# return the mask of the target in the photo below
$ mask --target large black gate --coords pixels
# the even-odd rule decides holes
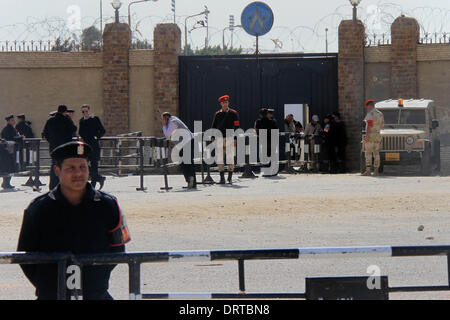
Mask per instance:
[[[209,129],[216,111],[220,109],[217,99],[221,96],[227,94],[231,96],[231,107],[238,111],[241,119],[241,127],[245,129],[252,128],[261,107],[269,107],[275,109],[275,118],[279,120],[280,129],[284,116],[284,105],[289,104],[300,104],[309,105],[310,115],[317,114],[322,117],[338,110],[337,71],[337,54],[322,55],[318,54],[287,54],[282,55],[249,55],[227,56],[180,56],[180,117],[192,130],[194,126],[194,121],[203,121],[203,130]]]

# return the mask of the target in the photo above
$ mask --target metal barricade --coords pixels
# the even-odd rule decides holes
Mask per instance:
[[[120,176],[132,174],[140,175],[140,186],[136,191],[146,191],[144,184],[144,176],[150,171],[154,173],[161,172],[164,176],[164,185],[163,189],[167,191],[171,189],[168,185],[169,169],[181,164],[171,161],[170,156],[171,144],[165,138],[149,137],[143,137],[141,132],[137,132],[113,137],[105,137],[100,140],[101,148],[99,166],[99,170]],[[43,170],[51,170],[50,157],[48,150],[48,143],[40,139],[26,139],[16,144],[15,155],[15,173],[30,176],[24,186],[38,188],[43,185],[39,180]],[[286,143],[277,149],[286,155],[286,160],[279,160],[279,164],[285,165],[283,173],[294,174],[300,172],[307,172],[307,166],[314,166],[317,162],[320,151],[320,137],[314,137],[312,146],[310,139],[301,134],[280,133],[280,139]],[[257,178],[253,171],[254,168],[265,166],[258,157],[261,151],[259,144],[256,148],[252,148],[251,140],[257,137],[256,133],[247,133],[238,135],[237,139],[245,139],[245,163],[237,163],[238,156],[236,152],[235,167],[244,173],[239,178]],[[201,166],[202,181],[198,184],[215,184],[210,173],[218,168],[209,164],[213,155],[208,147],[211,142],[203,141],[204,132],[195,133],[200,156],[194,159],[194,163]],[[250,161],[251,156],[255,156],[253,152],[257,153],[257,161]],[[300,167],[300,170],[294,169]]]
[[[292,260],[314,258],[340,258],[344,259],[361,258],[422,257],[447,256],[447,268],[448,280],[446,285],[389,287],[385,288],[386,293],[415,292],[450,291],[450,246],[380,246],[378,247],[353,247],[319,248],[267,249],[245,250],[178,251],[170,252],[139,252],[86,255],[75,255],[60,253],[0,253],[0,264],[41,264],[56,263],[58,267],[57,280],[58,278],[57,298],[63,300],[68,297],[67,291],[73,299],[80,298],[82,287],[67,289],[66,284],[66,273],[69,268],[73,268],[74,264],[80,267],[80,277],[82,277],[81,270],[82,266],[121,264],[129,264],[129,294],[130,300],[175,298],[179,297],[195,299],[224,299],[228,298],[237,299],[272,299],[276,298],[303,299],[308,297],[308,292],[289,293],[285,292],[273,293],[247,293],[245,278],[245,261]],[[165,263],[196,262],[200,261],[234,261],[238,262],[239,293],[141,293],[141,265],[149,263]]]

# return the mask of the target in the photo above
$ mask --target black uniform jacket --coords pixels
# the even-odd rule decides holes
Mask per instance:
[[[79,122],[79,134],[87,144],[94,148],[99,148],[98,140],[104,136],[106,132],[104,127],[101,122],[99,118],[95,116],[96,117],[90,117],[87,119],[81,118]]]
[[[274,130],[278,129],[277,121],[274,119],[270,119],[266,117],[257,120],[255,124],[255,129],[260,140],[259,141],[260,144],[263,143],[266,145],[267,149],[267,155],[270,156],[271,154],[271,138],[272,130]],[[264,130],[262,129],[266,130],[266,139],[262,141],[262,137],[260,135],[260,130]]]
[[[256,121],[255,128],[258,134],[260,129],[266,129],[267,131],[267,135],[270,139],[271,130],[278,129],[277,121],[273,119],[270,119],[266,117],[259,119]]]
[[[7,145],[4,143],[0,143],[0,173],[11,173],[15,171],[15,155],[8,152]],[[1,138],[10,141],[15,141],[14,137],[15,138],[20,136],[19,135],[14,127],[8,124],[1,132]]]
[[[344,147],[348,144],[348,140],[346,130],[346,126],[344,122],[342,121],[338,122],[335,122],[336,135],[336,139],[335,144],[336,145],[340,147]]]
[[[27,138],[34,138],[34,134],[30,126],[24,121],[17,123],[16,128],[19,133]]]
[[[229,129],[235,130],[239,129],[240,125],[240,123],[238,113],[236,110],[229,108],[230,109],[226,112],[225,112],[221,109],[216,113],[213,121],[212,128],[219,129],[222,133],[223,137],[226,137],[226,130]]]
[[[117,201],[115,197],[93,189],[88,183],[85,196],[80,204],[76,206],[71,205],[62,194],[59,186],[49,193],[35,199],[25,211],[18,243],[18,252],[68,253],[77,254],[94,254],[118,252],[124,252],[126,243],[130,241],[129,232]],[[56,299],[57,289],[57,271],[56,264],[46,264],[44,265],[20,265],[26,276],[35,287],[38,299]],[[110,274],[114,266],[87,266],[82,268],[82,282],[83,298],[87,300],[94,299],[103,299],[109,296],[107,292]]]
[[[14,127],[9,124],[7,124],[3,129],[1,133],[1,138],[6,140],[9,141],[14,141],[14,138],[19,136],[18,132],[17,131]]]
[[[52,151],[57,147],[61,145],[72,141],[72,137],[76,134],[77,128],[69,117],[65,116],[58,112],[55,116],[48,119],[44,128],[42,135],[50,144],[50,151]]]

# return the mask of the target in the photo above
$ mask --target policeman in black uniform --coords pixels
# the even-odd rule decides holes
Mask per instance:
[[[2,188],[7,190],[16,188],[10,184],[12,178],[10,173],[13,173],[15,169],[15,164],[14,153],[9,152],[9,151],[5,144],[2,146],[1,157],[2,167],[0,171],[2,171],[8,175],[3,177],[3,182],[1,186]],[[15,122],[14,115],[10,115],[5,118],[7,124],[1,132],[1,139],[6,141],[15,142],[16,138],[20,137],[20,135],[15,128]]]
[[[347,169],[346,168],[346,148],[348,143],[348,139],[347,134],[346,125],[344,121],[342,121],[341,114],[338,112],[334,112],[333,116],[336,129],[336,133],[335,146],[337,154],[337,164],[339,173],[346,173]]]
[[[26,138],[34,138],[34,134],[30,125],[30,122],[26,121],[26,118],[24,114],[22,114],[17,116],[18,121],[16,127],[15,126],[16,129],[20,134]]]
[[[67,108],[65,105],[61,105],[58,107],[58,111],[54,116],[49,118],[46,123],[42,135],[42,137],[46,139],[49,143],[49,151],[51,152],[61,145],[70,142],[76,134],[77,128],[74,124],[72,120],[67,116]],[[56,163],[52,162],[52,167],[50,171],[50,180],[49,189],[51,190],[55,188],[58,183],[58,179],[55,174],[53,170],[54,164]]]
[[[81,108],[84,117],[79,120],[79,134],[83,140],[91,146],[93,150],[90,160],[91,166],[90,174],[91,178],[91,182],[94,188],[95,188],[97,181],[100,185],[100,190],[103,188],[106,178],[100,175],[98,171],[98,162],[100,158],[100,145],[99,140],[105,135],[106,131],[99,117],[90,115],[90,105],[83,105]]]
[[[263,108],[260,112],[263,117],[256,122],[255,126],[259,141],[259,147],[261,144],[265,144],[267,149],[267,156],[271,159],[272,153],[271,142],[271,138],[272,130],[279,130],[277,122],[273,117],[274,109],[269,109]],[[260,135],[260,130],[266,130],[267,134],[266,140],[262,141]],[[275,176],[279,173],[275,173],[269,176]],[[270,164],[265,164],[266,167],[270,167]],[[260,149],[259,155],[263,151]]]
[[[68,253],[75,254],[97,254],[121,252],[125,252],[125,244],[131,240],[122,212],[115,197],[94,189],[88,182],[89,171],[88,166],[88,160],[91,150],[90,146],[82,142],[70,142],[54,149],[51,155],[56,164],[55,171],[60,181],[58,187],[46,194],[35,199],[24,212],[23,221],[18,243],[18,251],[23,252]],[[82,292],[84,300],[112,300],[108,292],[110,274],[115,266],[107,265],[101,266],[82,266]],[[57,269],[56,264],[46,264],[42,265],[21,265],[23,272],[36,289],[37,300],[55,300],[57,296]]]
[[[8,141],[14,141],[14,138],[20,136],[15,127],[16,123],[14,117],[14,115],[10,115],[6,117],[5,118],[6,122],[7,122],[6,126],[2,129],[1,134],[1,138]]]

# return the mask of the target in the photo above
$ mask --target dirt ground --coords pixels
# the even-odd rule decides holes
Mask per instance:
[[[161,251],[316,247],[450,244],[450,196],[450,177],[395,176],[387,172],[385,176],[377,178],[359,176],[355,174],[339,175],[283,175],[274,178],[240,179],[236,176],[233,186],[199,186],[199,190],[190,192],[180,188],[185,185],[182,176],[169,176],[169,185],[174,188],[168,192],[160,190],[164,182],[161,176],[145,177],[146,192],[135,191],[139,184],[139,177],[109,178],[103,191],[116,195],[126,217],[133,240],[127,247],[127,251]],[[389,275],[389,286],[420,285],[448,285],[446,257],[429,257],[424,258],[400,258],[316,259],[246,262],[246,283],[248,292],[304,292],[305,277],[320,276],[367,275],[367,268],[372,265],[379,266],[383,274]],[[143,292],[238,292],[237,262],[226,262],[218,264],[183,263],[179,264],[148,264],[143,266],[142,283]],[[25,187],[19,187],[19,192],[0,192],[0,252],[15,252],[23,210],[38,194]],[[34,299],[33,289],[23,276],[18,266],[1,265],[0,288],[0,299]],[[111,282],[111,293],[117,299],[128,299],[128,272],[126,266],[119,266],[114,270]],[[392,299],[450,299],[450,292],[428,293],[399,293],[390,295]],[[14,178],[13,183],[18,187],[26,178]],[[423,225],[423,232],[417,229]]]

